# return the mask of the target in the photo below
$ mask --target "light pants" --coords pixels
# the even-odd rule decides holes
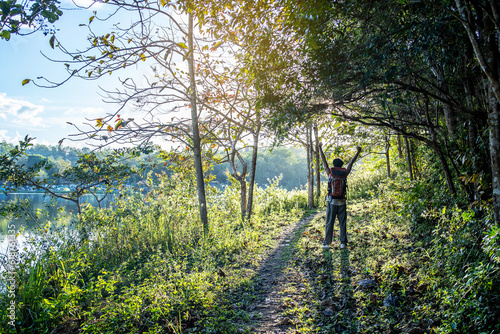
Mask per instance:
[[[346,204],[340,205],[334,205],[328,202],[327,208],[326,215],[325,238],[323,244],[328,246],[332,242],[334,226],[335,218],[337,217],[339,222],[340,232],[340,242],[345,244],[349,241],[347,240],[346,221]]]

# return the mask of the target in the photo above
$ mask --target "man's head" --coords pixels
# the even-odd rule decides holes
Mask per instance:
[[[339,158],[335,158],[333,161],[333,166],[336,167],[342,167],[343,163],[343,161]]]

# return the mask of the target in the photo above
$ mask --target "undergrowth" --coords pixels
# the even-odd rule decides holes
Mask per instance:
[[[287,191],[280,188],[276,179],[268,188],[257,188],[253,219],[245,222],[240,220],[238,183],[221,190],[208,188],[210,233],[205,236],[199,222],[194,182],[176,176],[164,177],[146,193],[126,192],[110,209],[85,208],[80,224],[70,233],[50,225],[45,226],[42,234],[27,243],[16,274],[16,328],[7,327],[9,299],[2,296],[0,314],[4,332],[35,333],[251,333],[255,307],[259,297],[256,268],[267,250],[275,243],[281,226],[292,224],[306,214],[307,197],[304,191]],[[288,246],[281,264],[290,282],[282,289],[283,294],[292,296],[281,305],[284,326],[292,333],[498,333],[500,313],[500,229],[493,221],[489,204],[479,202],[471,207],[424,181],[378,180],[357,184],[357,199],[352,192],[348,206],[348,249],[340,249],[337,242],[338,230],[332,249],[322,250],[325,214],[321,214],[300,231]]]
[[[208,188],[210,232],[205,236],[199,218],[195,182],[175,175],[169,177],[164,175],[157,184],[150,183],[147,192],[124,191],[116,202],[108,209],[86,207],[77,226],[71,229],[47,225],[38,237],[29,239],[20,253],[20,261],[16,272],[15,327],[10,326],[7,307],[11,301],[4,289],[0,304],[1,332],[34,333],[178,333],[182,332],[231,333],[243,328],[248,318],[243,311],[231,307],[231,296],[236,293],[246,295],[249,303],[253,297],[251,290],[254,273],[249,268],[256,265],[263,252],[270,247],[280,226],[296,222],[304,213],[308,202],[304,191],[286,191],[279,187],[277,179],[266,189],[258,188],[255,195],[254,215],[250,221],[241,222],[239,210],[239,190],[235,184],[220,191],[214,188]],[[4,271],[2,283],[5,287],[7,276]]]
[[[296,302],[293,310],[285,309],[285,314],[294,313],[299,333],[500,333],[500,310],[499,231],[485,207],[467,208],[438,192],[429,193],[429,188],[417,182],[408,185],[395,181],[379,183],[376,197],[369,200],[351,200],[348,206],[348,224],[349,246],[343,251],[337,243],[338,231],[331,249],[324,252],[319,246],[323,237],[325,218],[324,214],[312,222],[303,233],[299,243],[293,254],[294,261],[289,267],[306,273],[310,296],[306,296],[299,308]]]

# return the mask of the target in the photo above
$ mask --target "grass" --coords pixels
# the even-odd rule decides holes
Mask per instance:
[[[64,233],[55,227],[48,228],[22,255],[16,279],[19,284],[16,294],[16,329],[2,320],[3,332],[27,333],[252,333],[252,324],[260,317],[254,306],[263,301],[259,291],[259,266],[268,250],[276,244],[281,229],[312,213],[306,210],[306,192],[282,190],[276,183],[265,189],[259,188],[256,193],[254,215],[251,221],[241,222],[239,211],[239,189],[234,185],[221,192],[209,188],[209,217],[211,224],[210,234],[205,236],[199,223],[194,181],[173,176],[164,178],[149,194],[127,193],[109,210],[86,208],[77,235]],[[412,193],[425,187],[404,188],[399,185],[383,184],[384,191],[375,190],[369,199],[350,200],[348,207],[348,248],[342,251],[337,243],[328,251],[321,249],[325,215],[321,214],[297,231],[284,251],[278,271],[286,279],[278,291],[283,297],[280,307],[283,327],[290,333],[396,333],[418,331],[430,333],[497,333],[500,329],[499,294],[498,231],[487,215],[456,206],[439,207]],[[0,319],[8,321],[7,304],[10,298],[0,298]]]
[[[248,222],[240,222],[238,188],[229,186],[221,193],[209,188],[209,216],[211,227],[209,235],[204,236],[199,221],[193,180],[164,176],[161,183],[148,194],[126,193],[112,208],[99,210],[87,206],[77,227],[79,234],[68,234],[54,227],[32,241],[22,254],[16,277],[16,327],[8,326],[7,304],[11,298],[2,298],[0,316],[3,332],[32,333],[177,333],[184,332],[227,333],[236,332],[245,326],[248,316],[244,310],[233,306],[234,302],[249,304],[255,298],[253,284],[256,273],[251,268],[256,266],[263,253],[273,245],[281,227],[293,223],[303,216],[307,201],[305,192],[282,190],[276,182],[268,188],[257,189],[253,219]],[[3,280],[8,278],[4,271]]]
[[[388,296],[396,296],[400,300],[410,280],[408,273],[412,269],[411,256],[407,251],[410,242],[407,228],[375,219],[372,210],[376,205],[374,201],[350,203],[349,211],[357,213],[349,216],[348,231],[350,241],[347,249],[342,250],[338,247],[325,251],[313,246],[317,241],[317,237],[323,234],[324,215],[304,232],[304,237],[297,253],[299,259],[296,264],[306,267],[315,297],[313,302],[316,313],[315,323],[321,327],[321,332],[344,331],[351,333],[374,333],[393,328],[406,326],[412,320],[404,318],[406,312],[399,312],[401,305],[385,307],[383,303]],[[369,282],[366,287],[360,283]]]
[[[287,270],[301,277],[300,290],[295,280],[286,287],[287,294],[294,292],[299,295],[285,308],[283,315],[293,319],[297,333],[438,333],[496,333],[500,330],[498,305],[499,297],[500,270],[494,254],[479,239],[486,229],[470,210],[449,209],[427,216],[427,220],[420,220],[417,226],[410,216],[403,215],[402,205],[395,192],[369,200],[350,201],[348,208],[348,227],[349,245],[347,249],[339,249],[337,224],[333,247],[329,250],[322,250],[320,246],[324,233],[325,215],[320,215],[305,228],[293,251]]]

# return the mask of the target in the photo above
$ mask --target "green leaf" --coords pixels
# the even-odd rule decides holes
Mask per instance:
[[[315,40],[313,39],[309,39],[309,45],[315,50],[319,49],[319,47]]]
[[[89,24],[94,20],[95,16],[91,16],[89,19]]]
[[[10,35],[11,35],[10,31],[5,31],[5,30],[1,32],[0,37],[6,40],[6,41],[10,40]]]
[[[55,35],[52,35],[49,41],[49,45],[50,45],[52,49],[54,49]]]
[[[188,46],[185,44],[181,42],[177,44],[178,46],[184,49],[188,49]]]
[[[26,85],[27,84],[32,80],[30,79],[24,79],[22,82],[22,86]]]

